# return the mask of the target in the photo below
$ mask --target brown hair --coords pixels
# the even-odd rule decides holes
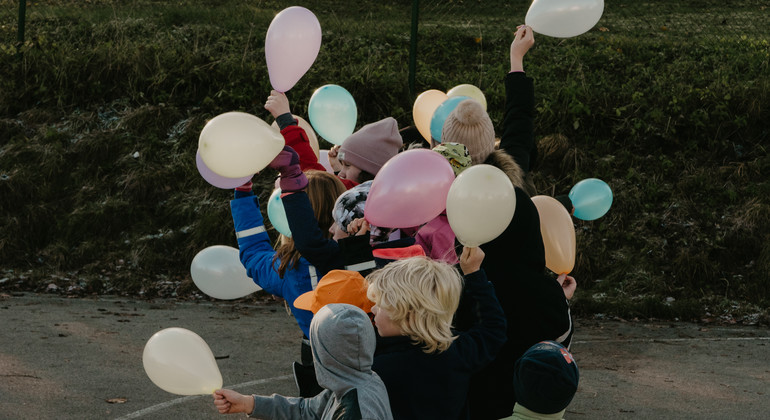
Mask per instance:
[[[335,202],[338,196],[347,190],[344,185],[335,175],[324,171],[308,170],[306,174],[308,181],[306,192],[319,227],[322,233],[328,240],[332,237],[328,230],[334,222],[332,215]],[[300,253],[295,248],[293,239],[283,235],[279,235],[273,260],[280,259],[278,270],[279,277],[283,278],[286,271],[294,267],[301,257]]]

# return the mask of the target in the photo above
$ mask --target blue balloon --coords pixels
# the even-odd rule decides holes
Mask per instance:
[[[322,137],[333,144],[340,145],[354,131],[357,120],[357,109],[355,101],[351,94],[344,88],[338,85],[328,84],[317,89],[310,98],[308,106],[308,116],[313,129]]]
[[[438,106],[436,110],[435,110],[431,119],[430,128],[431,137],[438,142],[441,142],[442,133],[445,120],[449,115],[457,106],[461,102],[466,99],[471,99],[466,96],[455,96],[447,99]]]
[[[281,193],[281,189],[275,189],[268,200],[267,207],[268,218],[275,229],[281,234],[288,237],[292,237],[286,214],[280,197]]]
[[[574,209],[573,215],[579,219],[588,221],[597,219],[605,215],[610,208],[613,200],[613,196],[612,191],[608,184],[601,180],[596,178],[587,178],[575,184],[569,193],[569,197],[572,202]]]

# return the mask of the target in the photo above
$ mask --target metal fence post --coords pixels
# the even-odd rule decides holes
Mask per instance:
[[[411,96],[415,95],[416,60],[417,41],[418,29],[419,0],[413,0],[412,5],[412,13],[411,36],[410,41],[409,64],[409,78],[408,76],[409,91]]]
[[[20,59],[22,55],[22,48],[24,44],[25,23],[26,11],[26,0],[19,0],[19,14],[18,21],[17,44],[17,55]]]

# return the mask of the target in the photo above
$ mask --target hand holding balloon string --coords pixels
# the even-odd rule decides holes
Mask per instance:
[[[566,299],[571,299],[575,291],[577,286],[575,278],[566,274],[568,273],[563,273],[558,276],[557,280],[562,287],[565,295]]]
[[[334,145],[328,152],[327,156],[328,156],[329,163],[335,173],[337,173],[343,168],[338,158],[338,154],[341,147],[340,145]]]
[[[511,72],[524,72],[523,63],[523,57],[534,44],[534,33],[530,27],[525,25],[519,25],[517,29],[514,40],[512,42],[510,49],[510,54]]]
[[[244,395],[232,390],[226,389],[219,389],[214,392],[214,403],[220,414],[244,413],[249,414],[253,412],[254,408],[254,400],[252,396]]]
[[[462,253],[460,257],[460,266],[462,271],[465,275],[473,273],[480,270],[485,254],[479,247],[463,247]]]
[[[357,236],[361,236],[366,234],[370,229],[369,223],[367,222],[365,218],[357,218],[352,221],[348,224],[347,229],[348,234]]]
[[[297,123],[290,111],[289,101],[285,93],[274,90],[272,90],[265,103],[264,108],[269,111],[276,121],[280,129],[282,130],[290,125],[296,125]]]

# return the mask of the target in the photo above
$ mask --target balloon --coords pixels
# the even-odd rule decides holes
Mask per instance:
[[[332,173],[334,173],[334,171],[329,160],[328,154],[329,150],[320,150],[319,164],[320,163],[325,168],[327,172]]]
[[[224,189],[231,189],[243,185],[253,177],[253,174],[245,177],[237,178],[228,178],[220,176],[215,173],[208,168],[203,161],[198,150],[196,153],[196,166],[201,176],[210,184],[216,187]]]
[[[317,137],[315,132],[309,122],[299,116],[292,114],[292,115],[298,122],[299,127],[301,127],[306,133],[311,147],[315,153],[316,157],[320,159],[319,145]],[[281,132],[278,125],[276,120],[270,126]]]
[[[602,180],[595,178],[587,178],[575,184],[569,193],[569,197],[573,204],[575,217],[582,220],[595,220],[605,215],[612,205],[613,195],[611,188]]]
[[[207,395],[222,387],[223,381],[214,356],[206,342],[194,332],[183,328],[173,327],[156,332],[146,343],[143,353],[143,365],[146,372],[152,382],[165,391],[179,395]]]
[[[206,294],[214,298],[227,300],[244,297],[261,289],[248,275],[239,258],[239,250],[230,246],[216,245],[201,250],[194,258],[191,264],[191,277],[198,288]]]
[[[436,109],[431,118],[430,127],[430,132],[433,139],[441,143],[441,139],[444,123],[446,119],[449,115],[457,106],[462,101],[470,98],[466,96],[457,96],[453,97],[450,97],[443,102]]]
[[[546,267],[557,274],[569,274],[574,267],[576,251],[576,239],[574,227],[571,217],[564,206],[554,197],[539,195],[531,198],[537,208],[540,220],[540,227],[545,250]]]
[[[405,228],[419,226],[431,220],[444,211],[448,192],[454,180],[454,172],[446,158],[431,149],[412,149],[398,154],[386,162],[374,178],[368,195],[364,213],[366,220],[373,226],[393,228]]]
[[[274,17],[268,29],[265,40],[265,55],[270,81],[273,88],[280,92],[285,92],[292,88],[314,63],[320,49],[322,34],[320,24],[314,13],[304,7],[293,6],[283,10]]]
[[[516,206],[516,194],[509,177],[501,170],[491,165],[479,164],[466,169],[456,178],[449,191],[446,203],[447,219],[458,240],[466,247],[476,247],[494,239],[506,229],[512,220]]]
[[[270,222],[277,231],[285,236],[290,237],[292,236],[281,198],[281,189],[275,189],[272,193],[267,204],[267,212]]]
[[[447,97],[465,96],[475,100],[479,102],[483,107],[486,112],[487,104],[485,96],[481,90],[477,87],[473,85],[467,84],[461,84],[450,89],[447,93]]]
[[[413,106],[413,119],[416,127],[425,140],[429,142],[431,141],[431,133],[430,129],[431,119],[436,109],[448,98],[447,94],[438,90],[432,89],[421,93],[416,99]]]
[[[337,85],[329,84],[318,88],[311,96],[308,106],[308,115],[313,128],[325,139],[333,144],[340,145],[354,130],[357,119],[357,107],[352,95],[344,88]]]
[[[584,33],[591,29],[599,20],[603,12],[604,0],[534,0],[526,14],[525,21],[535,32],[554,37],[565,38],[573,37]]]
[[[241,112],[229,112],[219,115],[208,121],[201,131],[198,150],[203,161],[208,168],[219,176],[229,178],[240,178],[253,175],[266,167],[278,154],[282,150],[285,143],[283,137],[262,120],[255,116]]]

